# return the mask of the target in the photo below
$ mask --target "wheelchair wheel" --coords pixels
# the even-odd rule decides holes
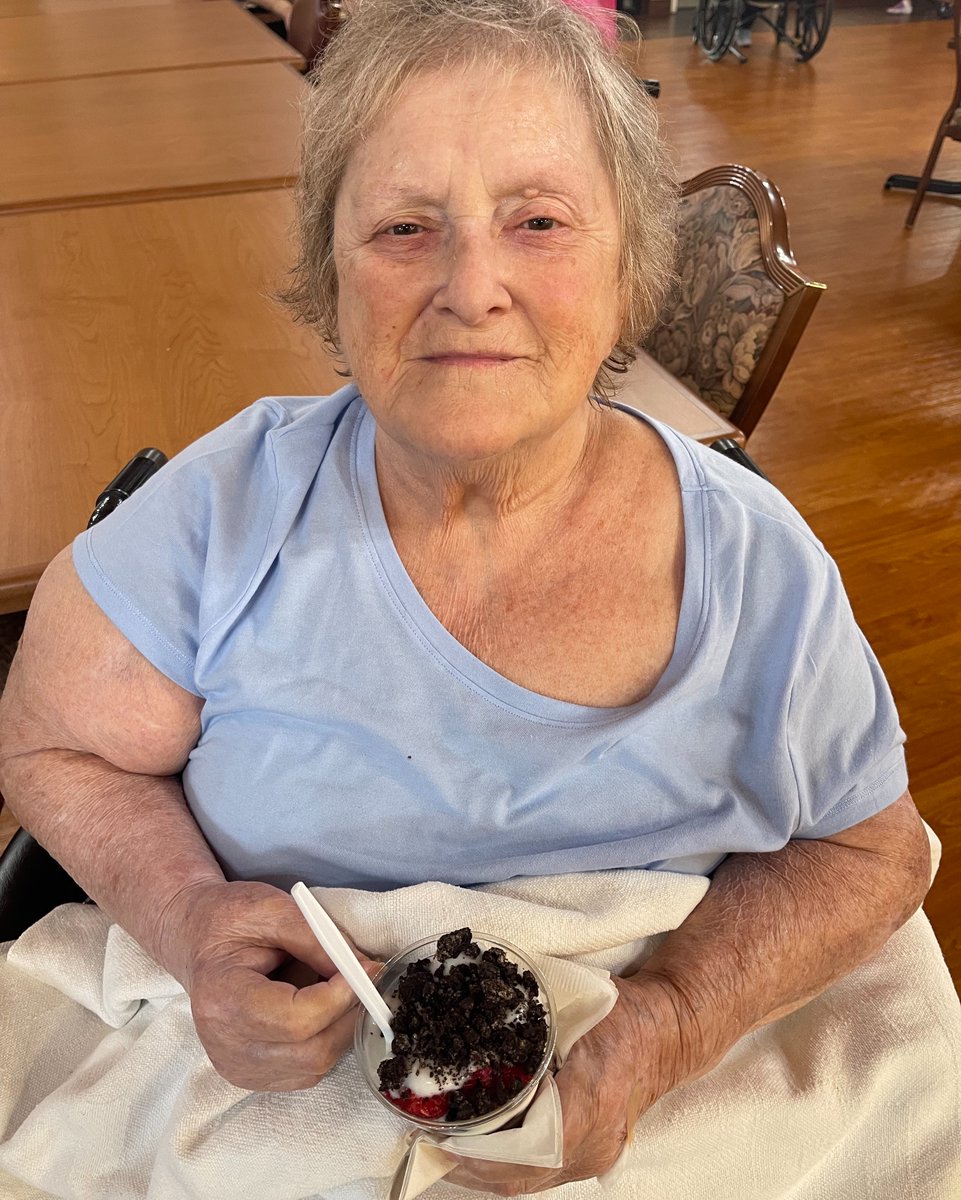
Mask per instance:
[[[797,14],[795,32],[795,49],[798,62],[807,62],[819,52],[827,36],[831,21],[833,5],[833,0],[799,0]]]
[[[694,38],[711,61],[718,61],[726,55],[732,44],[741,17],[742,0],[699,0],[695,16],[694,31]]]

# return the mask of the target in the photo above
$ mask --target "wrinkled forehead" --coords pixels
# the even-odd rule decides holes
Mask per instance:
[[[472,62],[418,73],[405,82],[357,142],[347,160],[337,196],[349,194],[352,203],[376,194],[386,199],[455,184],[457,170],[479,167],[495,188],[572,189],[587,195],[610,183],[589,110],[579,95],[544,67],[527,65],[509,66]]]

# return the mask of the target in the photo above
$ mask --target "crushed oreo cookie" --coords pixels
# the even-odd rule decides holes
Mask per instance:
[[[466,927],[439,937],[435,956],[409,963],[397,986],[398,1005],[393,1017],[393,1054],[378,1066],[381,1092],[396,1105],[412,1115],[459,1121],[486,1114],[508,1102],[526,1085],[541,1065],[548,1037],[547,1020],[536,979],[529,970],[521,971],[499,946],[481,950]],[[414,1096],[404,1084],[412,1070],[425,1070],[437,1085],[436,1095]]]

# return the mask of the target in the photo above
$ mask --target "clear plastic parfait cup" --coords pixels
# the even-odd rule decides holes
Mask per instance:
[[[531,1077],[513,1097],[492,1110],[465,1119],[433,1118],[406,1112],[382,1092],[378,1070],[381,1062],[390,1057],[382,1034],[366,1010],[360,1008],[355,1029],[355,1055],[365,1080],[380,1102],[401,1119],[419,1128],[444,1136],[475,1135],[494,1131],[520,1118],[533,1099],[544,1076],[552,1065],[556,1039],[556,1013],[549,989],[541,973],[519,949],[502,939],[472,931],[471,939],[482,951],[499,948],[520,973],[530,972],[538,986],[537,999],[543,1008],[546,1020],[547,1036],[543,1054]],[[397,988],[409,965],[423,959],[434,959],[439,935],[420,940],[397,954],[383,966],[373,981],[393,1013],[398,1007]]]

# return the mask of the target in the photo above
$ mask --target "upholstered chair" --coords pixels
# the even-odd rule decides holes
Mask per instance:
[[[824,288],[799,272],[790,248],[785,207],[779,192],[769,180],[744,166],[724,165],[702,173],[682,184],[677,280],[657,326],[642,347],[668,371],[748,436],[756,425],[778,383]]]

